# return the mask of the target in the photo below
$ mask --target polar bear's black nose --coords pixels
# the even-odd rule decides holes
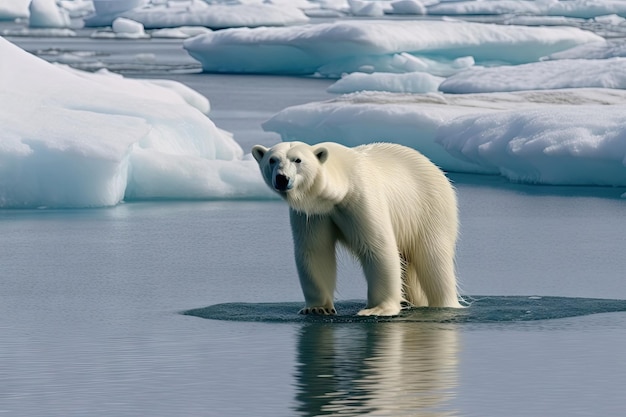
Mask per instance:
[[[289,187],[289,185],[290,181],[288,177],[282,174],[277,174],[275,177],[275,188],[280,191],[286,191]]]

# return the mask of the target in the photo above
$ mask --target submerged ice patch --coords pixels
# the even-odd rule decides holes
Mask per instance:
[[[464,309],[440,308],[414,308],[403,310],[398,317],[362,317],[355,314],[365,306],[365,301],[341,301],[336,304],[337,316],[314,316],[297,314],[303,303],[299,302],[269,303],[225,303],[184,311],[180,314],[215,320],[251,322],[333,322],[337,323],[358,322],[420,322],[443,323],[478,323],[511,322],[546,320],[589,315],[593,314],[626,311],[626,300],[583,298],[522,296],[467,296],[470,306]]]

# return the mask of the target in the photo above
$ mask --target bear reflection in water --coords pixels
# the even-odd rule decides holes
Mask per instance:
[[[458,346],[458,332],[454,324],[414,323],[355,323],[339,325],[312,323],[301,328],[298,345],[298,363],[296,373],[298,414],[304,416],[336,415],[347,416],[374,415],[397,416],[453,416],[459,414],[450,409],[449,402],[454,397],[457,384]]]

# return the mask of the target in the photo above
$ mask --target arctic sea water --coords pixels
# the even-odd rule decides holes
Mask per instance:
[[[553,320],[479,323],[282,323],[209,320],[180,313],[220,303],[282,303],[302,300],[292,255],[287,208],[281,201],[136,202],[105,209],[59,210],[0,210],[2,285],[0,302],[0,413],[12,416],[283,416],[356,415],[519,416],[622,415],[626,375],[626,313],[597,314]],[[458,255],[458,268],[463,294],[475,295],[553,296],[626,299],[624,201],[613,188],[513,185],[495,176],[451,175],[459,194],[462,227]],[[324,91],[331,81],[303,78],[192,74],[166,76],[180,81],[208,96],[212,103],[211,119],[220,127],[233,132],[245,150],[255,143],[272,144],[279,140],[277,134],[260,131],[260,124],[287,106],[331,98]],[[341,258],[338,297],[342,300],[365,299],[366,287],[360,270],[346,255]]]

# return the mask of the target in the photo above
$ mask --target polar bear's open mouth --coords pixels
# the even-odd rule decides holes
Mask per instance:
[[[290,178],[282,174],[277,174],[274,179],[274,186],[277,191],[287,191],[292,188]]]

